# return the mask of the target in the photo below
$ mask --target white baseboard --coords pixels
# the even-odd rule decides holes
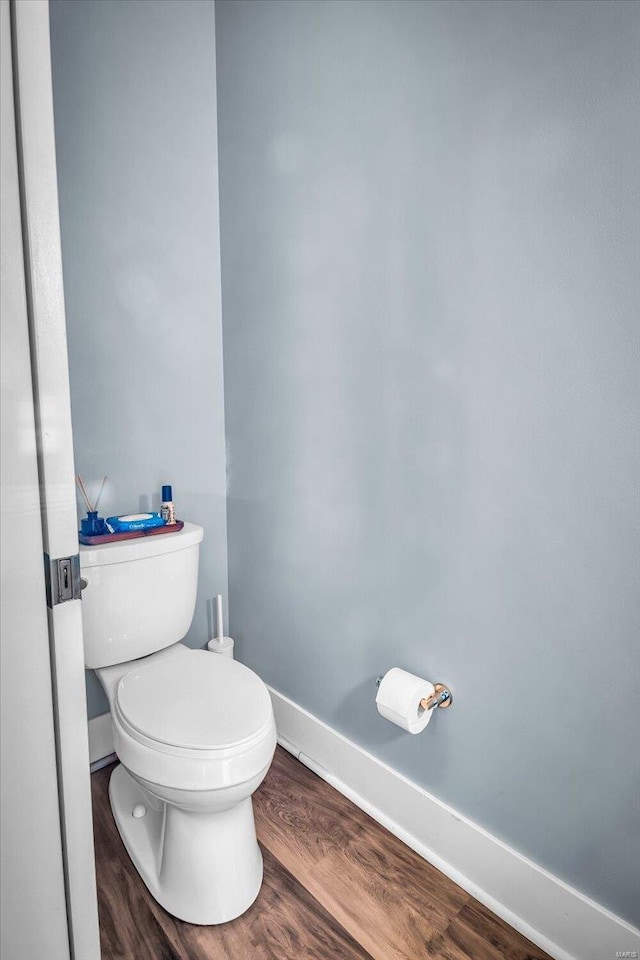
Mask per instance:
[[[89,755],[90,765],[92,766],[98,762],[111,756],[114,752],[114,746],[111,719],[111,714],[109,712],[91,719],[88,723]]]
[[[557,960],[616,960],[616,956],[640,957],[640,931],[528,859],[355,744],[276,690],[270,688],[280,743],[320,776],[500,917]]]

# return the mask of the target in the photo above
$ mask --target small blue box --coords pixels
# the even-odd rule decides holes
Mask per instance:
[[[166,522],[158,513],[146,513],[142,514],[125,515],[107,518],[107,526],[115,533],[148,529],[167,525]]]

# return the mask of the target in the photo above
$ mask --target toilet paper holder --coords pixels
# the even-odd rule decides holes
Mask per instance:
[[[421,699],[419,706],[426,710],[430,710],[434,708],[446,708],[452,705],[453,699],[450,689],[442,683],[438,682],[433,684],[434,688],[434,692],[430,697]],[[376,680],[376,685],[379,686],[384,676],[378,676]]]

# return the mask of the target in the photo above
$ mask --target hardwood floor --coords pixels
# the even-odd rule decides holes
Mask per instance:
[[[550,960],[546,955],[291,756],[278,747],[270,773],[254,797],[257,833],[264,857],[264,882],[257,901],[243,916],[225,925],[206,927],[190,925],[167,914],[151,897],[128,857],[114,823],[108,800],[108,783],[112,766],[92,775],[97,876],[103,960],[399,960]]]

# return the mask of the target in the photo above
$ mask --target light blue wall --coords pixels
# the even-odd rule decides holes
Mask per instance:
[[[104,473],[110,478],[100,508],[106,515],[158,507],[161,483],[172,483],[178,516],[200,524],[205,528],[197,609],[187,642],[198,647],[209,638],[207,603],[217,592],[227,594],[224,421],[221,340],[215,78],[214,5],[206,0],[142,0],[83,2],[52,0],[51,13],[54,92],[61,222],[76,465],[95,491]],[[104,712],[108,706],[96,678],[89,674],[89,716]]]
[[[638,922],[638,564],[637,488],[638,4],[610,2],[248,2],[219,0],[216,7],[231,621],[239,656],[275,687],[547,868],[626,918]],[[374,678],[393,664],[453,686],[456,705],[414,738],[376,715]]]

